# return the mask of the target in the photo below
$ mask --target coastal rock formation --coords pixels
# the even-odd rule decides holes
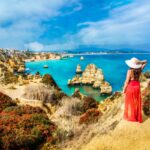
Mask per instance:
[[[26,72],[25,71],[25,67],[24,66],[20,66],[17,72],[20,73]]]
[[[72,80],[68,80],[68,84],[69,86],[80,85],[90,85],[94,87],[92,88],[95,88],[100,89],[100,93],[103,94],[110,94],[112,92],[112,88],[110,84],[104,80],[104,76],[102,70],[96,67],[97,66],[93,64],[89,64],[89,66],[88,64],[85,70],[82,74],[80,77],[80,75],[76,75]]]
[[[101,84],[100,89],[100,93],[103,94],[110,94],[112,92],[112,88],[110,84],[107,82],[105,82]]]
[[[82,70],[80,65],[78,63],[76,70],[77,75],[78,74],[82,73]]]

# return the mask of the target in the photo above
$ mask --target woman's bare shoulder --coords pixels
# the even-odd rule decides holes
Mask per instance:
[[[132,69],[131,68],[127,70],[127,73],[130,73],[134,70]]]

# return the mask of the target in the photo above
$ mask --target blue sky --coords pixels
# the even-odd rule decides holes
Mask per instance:
[[[42,51],[43,50],[57,50],[74,49],[78,48],[82,45],[87,46],[91,46],[103,48],[118,49],[122,48],[126,48],[141,49],[148,50],[150,45],[149,43],[150,35],[150,0],[35,0],[0,0],[0,47],[5,48],[27,49],[28,48],[32,50]]]

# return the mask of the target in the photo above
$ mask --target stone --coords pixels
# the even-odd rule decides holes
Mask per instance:
[[[20,66],[17,72],[20,73],[26,72],[25,71],[25,67],[21,66]]]
[[[112,88],[110,84],[104,80],[104,77],[102,69],[97,68],[96,65],[92,64],[89,64],[83,72],[82,75],[77,75],[73,77],[74,78],[68,80],[68,84],[69,86],[80,85],[90,85],[94,88],[100,89],[100,93],[103,94],[110,94],[112,92]],[[77,68],[76,72],[80,70],[80,65],[78,65]]]
[[[77,75],[78,74],[82,73],[82,70],[80,65],[78,63],[76,70]]]
[[[112,88],[109,83],[105,81],[100,87],[100,93],[103,94],[111,94],[112,92]]]

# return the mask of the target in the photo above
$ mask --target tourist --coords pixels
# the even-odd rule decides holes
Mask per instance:
[[[139,82],[140,75],[143,69],[147,63],[147,60],[141,61],[136,58],[131,58],[133,59],[127,60],[125,62],[130,68],[127,72],[127,74],[125,82],[123,89],[123,93],[125,93],[125,106],[124,115],[124,119],[129,121],[140,122],[141,124],[142,120],[142,108],[141,101],[140,84],[140,80]]]

